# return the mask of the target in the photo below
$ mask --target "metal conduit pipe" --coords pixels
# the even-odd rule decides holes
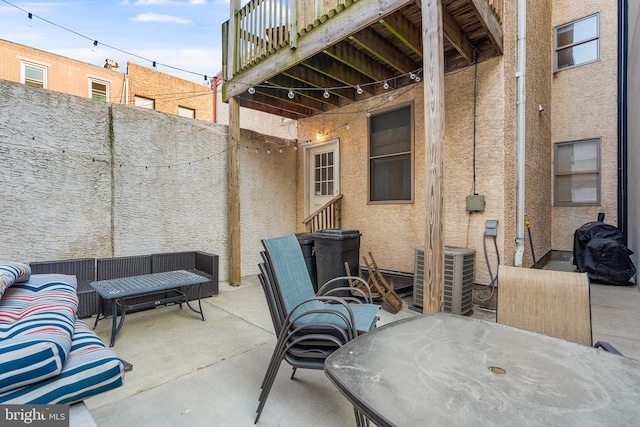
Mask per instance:
[[[517,80],[517,106],[516,129],[516,161],[517,179],[516,190],[517,196],[516,219],[517,232],[516,237],[516,248],[514,256],[514,266],[521,267],[523,262],[524,248],[524,230],[525,226],[524,221],[525,195],[525,153],[526,143],[525,134],[526,80],[526,0],[518,0],[518,11],[517,46],[518,50],[516,78]]]

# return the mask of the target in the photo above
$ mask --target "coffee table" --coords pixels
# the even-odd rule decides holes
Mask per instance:
[[[111,302],[112,314],[112,326],[110,348],[114,345],[116,335],[123,326],[127,310],[131,308],[145,308],[172,303],[179,303],[181,308],[184,301],[192,311],[199,314],[204,322],[205,318],[202,309],[200,294],[200,288],[202,284],[208,282],[207,278],[185,270],[172,271],[112,279],[90,282],[91,287],[95,289],[101,298]],[[183,293],[180,288],[193,286],[198,284],[198,309],[193,308],[187,298],[187,290]],[[145,296],[158,296],[149,301],[139,302],[132,302],[133,298],[138,299]],[[120,322],[117,322],[118,307],[121,307]],[[98,313],[94,326],[94,330],[102,314]]]
[[[638,395],[640,388],[640,362],[587,346],[503,325],[446,313],[438,313],[411,318],[386,325],[362,335],[338,349],[325,360],[325,374],[355,407],[359,426],[365,424],[362,414],[378,426],[414,426],[423,425],[446,426],[490,425],[533,426],[549,425],[570,426],[638,425],[640,414]]]

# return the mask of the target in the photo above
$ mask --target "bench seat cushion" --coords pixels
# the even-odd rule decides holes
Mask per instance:
[[[31,384],[54,376],[60,373],[70,351],[78,302],[76,294],[76,281],[74,276],[52,275],[32,275],[28,281],[10,285],[0,300],[0,392]]]
[[[71,404],[122,385],[124,378],[124,365],[116,353],[106,348],[100,339],[87,325],[83,320],[76,319],[74,325],[75,330],[73,337],[71,350],[60,374],[52,378],[20,388],[0,393],[0,403],[7,404]]]

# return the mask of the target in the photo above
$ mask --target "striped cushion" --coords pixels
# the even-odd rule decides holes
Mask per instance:
[[[0,298],[2,297],[6,289],[14,283],[27,281],[31,275],[31,271],[29,265],[21,263],[4,261],[0,261]]]
[[[104,347],[103,343],[89,327],[82,320],[76,319],[74,324],[75,330],[71,350],[60,374],[52,378],[20,388],[0,393],[0,403],[7,404],[71,404],[108,390],[121,386],[124,379],[124,366],[122,362],[114,352]]]
[[[0,302],[0,392],[30,384],[59,374],[70,350],[78,303],[75,276],[52,275],[34,275],[26,282],[13,284],[5,293]]]

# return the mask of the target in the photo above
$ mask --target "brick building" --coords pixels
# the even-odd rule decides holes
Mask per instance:
[[[48,52],[0,39],[0,78],[33,86],[93,99],[115,103],[126,104],[126,76],[118,71],[116,63],[113,69],[97,66]]]

